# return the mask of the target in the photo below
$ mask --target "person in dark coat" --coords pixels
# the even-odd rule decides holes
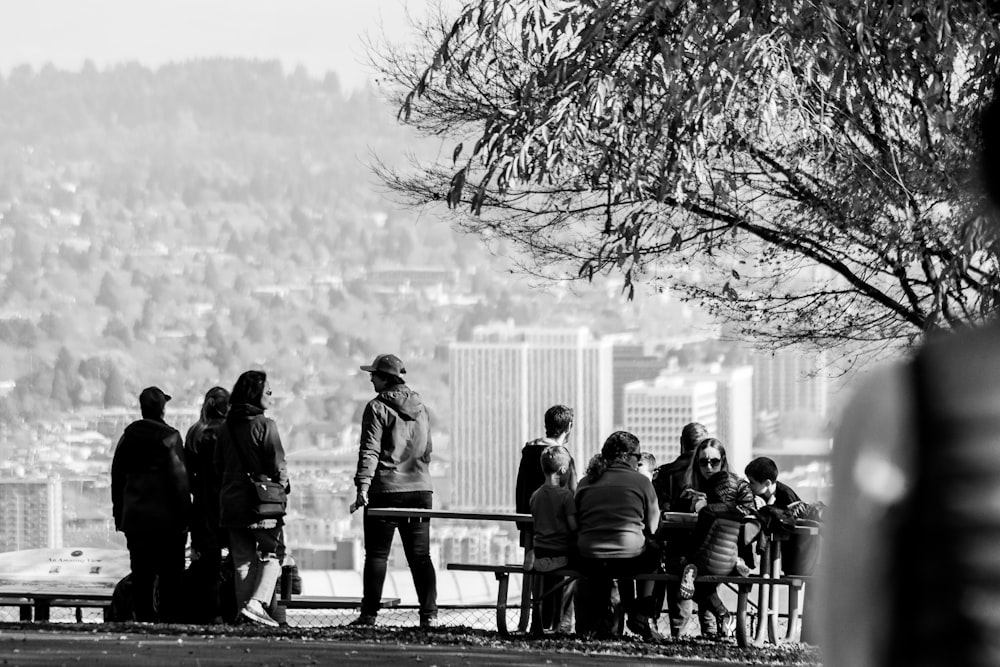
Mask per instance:
[[[265,371],[249,370],[240,375],[230,395],[230,408],[223,426],[218,429],[214,460],[215,473],[220,482],[220,527],[225,529],[235,571],[235,588],[237,607],[241,616],[254,622],[270,626],[279,625],[266,610],[271,603],[281,571],[280,558],[285,552],[282,536],[283,518],[262,519],[256,515],[256,500],[247,481],[247,474],[262,475],[284,486],[286,493],[291,492],[284,452],[275,421],[264,416],[264,411],[272,406],[271,390]]]
[[[221,549],[224,542],[220,539],[219,520],[219,485],[215,477],[214,456],[219,427],[224,428],[226,415],[228,411],[230,392],[224,388],[215,386],[206,393],[199,420],[189,428],[185,438],[185,458],[193,499],[193,511],[191,523],[192,562],[188,572],[189,592],[198,602],[192,606],[194,620],[204,623],[221,623],[220,589]]]
[[[367,508],[393,507],[431,509],[433,494],[429,469],[432,447],[429,414],[419,394],[408,387],[402,377],[407,371],[397,355],[383,354],[359,369],[368,372],[377,396],[367,403],[363,414],[355,485],[357,492],[354,508],[364,507],[364,548],[363,597],[360,616],[352,623],[356,625],[371,625],[375,623],[380,604],[389,554],[394,534],[398,528],[420,606],[420,628],[434,627],[437,616],[436,574],[430,555],[430,525],[428,520],[395,522],[370,515]]]
[[[142,419],[126,426],[114,453],[111,470],[111,493],[116,529],[125,533],[130,559],[133,603],[136,620],[144,622],[177,622],[182,612],[181,594],[188,526],[191,509],[188,475],[185,467],[183,442],[179,432],[164,422],[165,404],[172,398],[154,385],[142,390],[139,396]],[[155,602],[158,577],[159,607]]]
[[[692,422],[685,425],[680,436],[680,454],[676,459],[655,469],[652,482],[661,512],[691,512],[690,502],[682,498],[682,494],[688,486],[687,477],[695,449],[700,442],[710,436],[707,429],[702,423]],[[675,532],[664,543],[664,560],[668,567],[679,567],[680,560],[691,550],[689,536]],[[692,604],[690,600],[682,599],[677,596],[675,591],[671,598],[670,607],[671,636],[679,637],[690,616]],[[667,585],[663,582],[657,582],[655,588],[660,608],[667,594]]]
[[[704,425],[696,422],[692,422],[685,425],[680,436],[681,453],[675,460],[660,466],[655,470],[652,481],[658,500],[661,511],[690,511],[689,503],[681,499],[681,494],[688,486],[687,477],[695,447],[703,440],[709,437],[708,431]]]
[[[524,445],[516,479],[515,498],[515,512],[520,513],[530,513],[530,499],[533,494],[545,481],[546,477],[541,464],[541,456],[547,447],[557,445],[565,446],[572,429],[575,414],[572,409],[563,405],[554,405],[547,409],[544,416],[545,436],[528,442]],[[577,486],[577,478],[575,463],[571,456],[567,473],[564,477],[564,485],[574,494]],[[521,532],[521,546],[528,548],[528,533],[531,529],[531,524],[517,523],[518,528]]]

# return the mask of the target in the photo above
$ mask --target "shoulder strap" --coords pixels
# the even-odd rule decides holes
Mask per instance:
[[[247,460],[246,454],[238,442],[230,423],[227,419],[226,423],[226,427],[230,437],[231,442],[244,471],[248,476],[252,476],[252,469]]]

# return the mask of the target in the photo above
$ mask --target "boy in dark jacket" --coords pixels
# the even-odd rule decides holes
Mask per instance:
[[[156,386],[144,389],[139,396],[142,419],[127,426],[115,450],[111,471],[112,503],[116,529],[125,533],[130,557],[134,609],[136,620],[148,622],[180,620],[180,595],[185,562],[185,550],[191,505],[188,478],[184,462],[183,442],[179,433],[163,421],[165,404],[172,398]],[[159,576],[159,610],[154,603],[154,582]]]
[[[792,488],[778,480],[778,469],[774,460],[768,457],[759,457],[752,460],[745,468],[745,474],[754,495],[762,500],[764,505],[783,510],[789,510],[796,514],[804,504]]]

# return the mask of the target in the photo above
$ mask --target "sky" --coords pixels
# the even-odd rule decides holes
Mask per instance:
[[[281,60],[288,70],[300,64],[316,77],[335,70],[346,90],[356,89],[376,79],[367,64],[363,39],[366,33],[376,37],[383,32],[394,42],[408,40],[410,33],[407,15],[423,16],[432,0],[33,0],[9,3],[0,22],[0,72],[7,73],[14,66],[27,63],[37,68],[49,61],[58,68],[76,70],[89,58],[97,67],[133,60],[154,68],[168,62],[203,57],[242,57]],[[458,6],[458,0],[445,0],[445,6]]]

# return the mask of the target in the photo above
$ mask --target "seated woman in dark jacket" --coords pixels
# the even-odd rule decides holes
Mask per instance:
[[[657,571],[661,552],[649,541],[659,522],[660,512],[655,492],[649,479],[636,471],[640,456],[638,439],[629,432],[619,431],[609,436],[600,453],[591,460],[584,479],[580,482],[576,495],[580,567],[587,575],[586,586],[590,594],[583,596],[596,602],[589,611],[609,609],[611,579]],[[657,601],[653,593],[653,582],[634,582],[629,579],[619,579],[621,597],[626,609],[629,629],[647,640],[658,640],[659,636],[651,620],[656,614]]]
[[[699,520],[690,544],[692,549],[685,560],[681,582],[672,595],[677,594],[682,599],[693,598],[699,609],[702,635],[732,635],[733,618],[718,595],[718,584],[694,582],[698,574],[728,575],[747,566],[740,555],[753,560],[748,549],[741,552],[742,518],[754,510],[754,496],[747,481],[730,471],[724,444],[714,438],[706,438],[695,449],[688,472],[688,488],[681,494],[690,504],[691,510],[699,513]]]
[[[270,386],[264,371],[247,371],[239,377],[231,392],[229,409],[224,427],[220,428],[214,456],[216,475],[220,482],[220,526],[228,530],[228,540],[235,569],[236,599],[240,614],[251,621],[271,626],[279,625],[266,611],[272,599],[281,570],[279,558],[284,551],[281,518],[260,519],[256,513],[256,498],[247,482],[247,473],[260,474],[284,486],[286,493],[290,490],[284,452],[275,422],[264,416],[264,411],[272,405]]]

